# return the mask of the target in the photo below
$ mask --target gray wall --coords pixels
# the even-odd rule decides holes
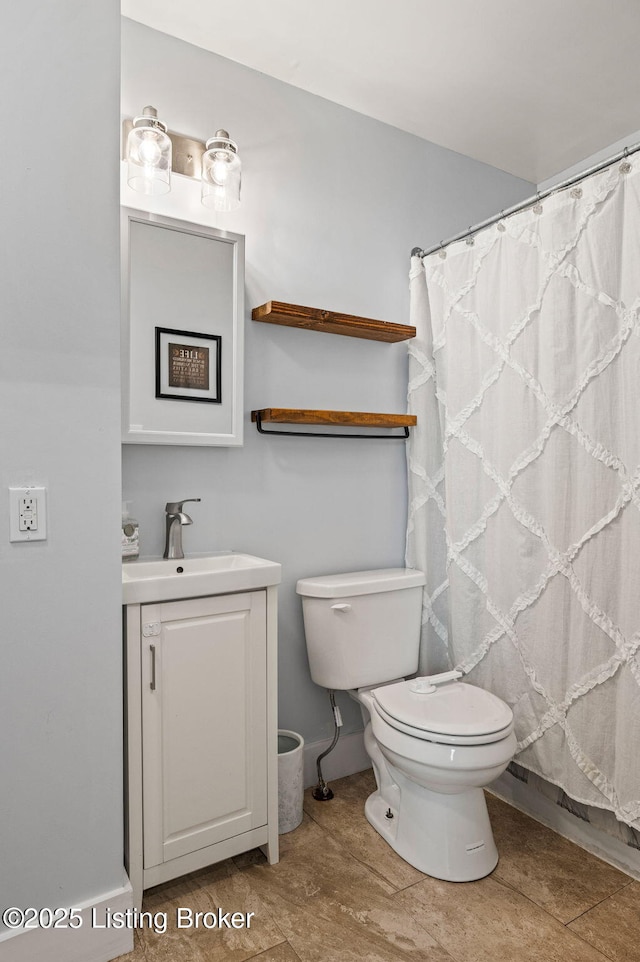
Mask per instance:
[[[122,886],[122,757],[119,526],[119,290],[117,152],[119,60],[119,9],[114,0],[66,0],[62,3],[5,4],[0,42],[0,127],[5,135],[0,226],[0,437],[0,643],[2,654],[0,674],[0,906],[64,906]],[[29,483],[48,487],[49,540],[30,544],[9,544],[8,486]]]
[[[403,564],[406,514],[405,446],[402,442],[261,438],[249,421],[250,409],[271,406],[402,412],[406,409],[406,347],[260,324],[250,321],[250,308],[272,299],[406,323],[410,248],[431,244],[531,194],[532,185],[126,19],[123,24],[123,116],[133,116],[151,102],[171,129],[204,139],[222,125],[238,143],[244,166],[242,207],[238,213],[220,216],[217,225],[246,235],[246,319],[245,446],[238,449],[127,445],[124,450],[124,495],[141,524],[142,553],[157,554],[162,550],[163,508],[166,500],[201,496],[202,504],[191,506],[194,525],[184,531],[187,552],[231,548],[265,556],[284,565],[280,598],[279,723],[312,741],[326,737],[332,728],[326,695],[310,681],[296,580],[307,575]],[[341,695],[346,731],[362,727],[356,707]]]

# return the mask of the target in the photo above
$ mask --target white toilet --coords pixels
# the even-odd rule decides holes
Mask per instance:
[[[378,788],[365,803],[366,818],[399,855],[422,872],[447,881],[472,881],[491,873],[498,860],[482,788],[503,773],[516,749],[511,709],[488,691],[457,680],[462,675],[456,671],[428,678],[402,679],[417,671],[424,573],[411,569],[385,569],[303,579],[296,586],[302,600],[307,649],[313,682],[330,690],[349,690],[361,705],[365,722],[365,747],[371,758]]]

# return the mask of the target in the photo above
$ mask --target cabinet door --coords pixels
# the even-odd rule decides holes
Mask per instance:
[[[266,824],[267,819],[266,760],[266,593],[258,591],[240,594],[142,606],[142,648],[144,865],[148,868]]]

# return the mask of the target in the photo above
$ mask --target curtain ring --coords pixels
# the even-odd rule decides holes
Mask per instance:
[[[441,259],[445,260],[447,256],[447,252],[444,248],[444,243],[441,239],[440,246],[440,250],[438,251],[438,255]]]
[[[543,208],[542,204],[540,200],[540,192],[536,192],[536,203],[533,205],[532,210],[534,213],[539,215],[543,212]]]
[[[500,232],[504,232],[506,231],[506,227],[504,223],[502,218],[504,217],[504,210],[500,210],[500,219],[497,224],[497,228]]]
[[[629,153],[628,146],[625,146],[623,153],[624,159],[619,168],[620,172],[624,174],[628,173],[632,170],[631,163],[627,160]]]
[[[469,236],[466,237],[465,242],[468,246],[473,246],[475,242],[475,238],[473,234],[471,233],[472,229],[471,224],[469,227]]]

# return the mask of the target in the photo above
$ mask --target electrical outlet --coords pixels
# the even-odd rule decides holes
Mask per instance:
[[[9,488],[10,516],[10,542],[46,540],[46,489],[42,487]]]
[[[30,495],[19,499],[19,531],[31,531],[36,532],[38,529],[38,523],[37,498]]]

